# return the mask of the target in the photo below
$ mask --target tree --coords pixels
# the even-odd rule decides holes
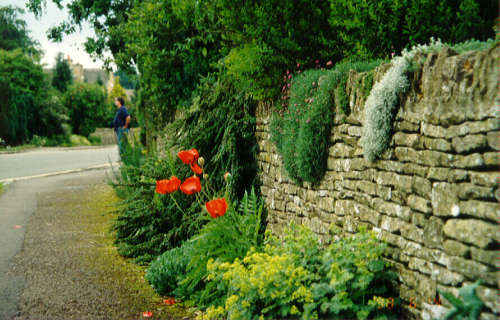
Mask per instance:
[[[64,57],[62,53],[58,53],[56,57],[56,61],[52,81],[52,86],[58,90],[62,93],[64,93],[69,85],[71,85],[73,81],[72,72],[70,66],[68,62]]]
[[[28,142],[34,134],[48,137],[64,133],[62,125],[66,120],[65,111],[57,96],[50,92],[50,86],[41,66],[19,49],[10,51],[0,50],[0,136],[9,144],[13,145]]]
[[[12,50],[19,48],[25,53],[30,56],[38,58],[41,52],[39,48],[39,44],[29,36],[29,32],[26,28],[26,22],[23,20],[18,18],[18,15],[24,13],[24,10],[16,7],[8,6],[0,6],[0,49],[7,50]]]
[[[88,137],[94,131],[101,122],[105,115],[106,101],[106,95],[104,89],[100,86],[96,84],[80,83],[76,83],[69,86],[63,96],[63,103],[69,111],[69,121],[72,127],[73,133]]]

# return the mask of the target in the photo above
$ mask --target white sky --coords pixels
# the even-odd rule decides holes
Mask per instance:
[[[44,53],[42,61],[48,67],[52,67],[55,62],[55,58],[58,52],[62,52],[65,56],[69,55],[74,63],[79,62],[86,68],[101,68],[103,64],[100,60],[93,62],[91,57],[85,51],[83,44],[86,40],[86,38],[95,35],[88,23],[82,24],[82,30],[77,29],[75,33],[68,36],[64,35],[61,43],[55,43],[47,39],[47,30],[63,21],[67,20],[67,15],[66,8],[59,10],[56,5],[52,3],[52,0],[47,0],[47,6],[43,11],[43,15],[38,19],[35,18],[34,14],[28,11],[25,5],[27,0],[0,0],[0,5],[3,6],[11,5],[23,8],[26,11],[22,17],[27,23],[27,28],[30,32],[31,37],[39,42]],[[65,4],[67,1],[63,1]]]

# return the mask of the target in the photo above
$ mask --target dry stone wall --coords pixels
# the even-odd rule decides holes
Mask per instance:
[[[424,63],[412,76],[411,88],[401,101],[395,120],[391,146],[380,159],[372,163],[365,160],[359,141],[363,130],[365,98],[355,84],[363,80],[364,74],[350,73],[347,87],[351,110],[349,117],[336,117],[331,136],[327,173],[318,185],[296,185],[287,177],[282,160],[270,138],[270,105],[262,104],[258,106],[256,134],[259,146],[258,159],[262,184],[261,188],[268,210],[269,229],[278,234],[292,221],[308,226],[323,238],[329,237],[330,224],[337,226],[346,234],[353,233],[359,225],[366,225],[390,244],[386,256],[398,270],[400,294],[408,314],[416,318],[427,318],[438,309],[433,302],[439,289],[457,294],[460,287],[479,279],[483,280],[478,292],[487,307],[480,317],[493,320],[500,313],[498,268],[499,262],[500,220],[498,180],[500,137],[499,107],[497,97],[500,48],[496,47],[488,50],[458,54],[449,49],[427,55]],[[375,81],[379,80],[389,66],[383,64],[375,71]]]

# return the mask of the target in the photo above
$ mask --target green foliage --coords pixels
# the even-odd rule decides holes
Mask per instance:
[[[26,22],[18,17],[18,15],[24,13],[24,10],[20,8],[11,6],[0,6],[0,49],[6,50],[10,51],[19,48],[27,55],[33,57],[38,57],[40,53],[39,44],[30,37],[29,32],[26,28]]]
[[[68,87],[63,97],[63,103],[69,111],[69,123],[71,124],[74,133],[88,137],[97,127],[97,126],[105,115],[106,101],[106,94],[101,86],[95,84],[81,83],[76,83]]]
[[[62,126],[66,120],[66,111],[56,94],[51,90],[41,66],[19,49],[11,51],[0,50],[0,136],[10,145],[14,145],[28,142],[34,134],[51,137],[55,135],[60,135],[64,133]]]
[[[309,229],[293,225],[287,231],[283,241],[272,236],[267,239],[262,253],[251,249],[243,260],[236,259],[233,263],[208,262],[209,279],[228,289],[227,298],[224,304],[211,306],[207,311],[207,318],[254,319],[259,317],[268,318],[292,318],[315,319],[319,318],[340,319],[352,318],[363,319],[372,318],[387,319],[393,311],[379,307],[380,300],[386,301],[382,296],[390,296],[390,281],[395,279],[395,275],[387,269],[387,264],[381,257],[386,245],[376,239],[375,235],[362,229],[355,235],[332,242],[327,248],[323,250],[318,238]]]
[[[331,129],[333,125],[334,115],[334,101],[339,113],[345,114],[349,112],[346,90],[346,84],[349,70],[364,72],[374,69],[381,61],[337,64],[333,70],[312,69],[304,72],[292,80],[290,90],[285,92],[283,99],[289,103],[282,103],[282,108],[273,116],[272,139],[277,145],[278,151],[282,154],[285,168],[292,179],[297,183],[304,181],[318,184],[325,172],[328,153],[328,147]],[[285,91],[289,83],[285,83],[284,89]]]
[[[59,53],[56,57],[56,61],[55,66],[53,73],[52,80],[52,86],[58,90],[63,93],[67,90],[68,86],[72,84],[73,78],[69,63],[64,57],[63,53]]]
[[[448,311],[442,319],[444,320],[453,319],[463,320],[470,319],[479,319],[480,313],[484,306],[483,302],[476,294],[476,289],[480,284],[479,280],[474,283],[463,287],[459,290],[459,294],[462,300],[455,297],[452,294],[438,290],[441,295],[452,304],[452,308]]]
[[[199,214],[201,209],[195,198],[187,196],[182,193],[178,192],[169,196],[160,195],[155,193],[155,180],[169,178],[173,172],[179,177],[190,175],[189,169],[178,161],[174,162],[169,156],[160,159],[155,154],[145,155],[142,147],[137,141],[128,145],[126,151],[122,156],[123,164],[120,171],[120,176],[116,175],[117,182],[112,183],[118,195],[123,199],[118,205],[118,217],[113,227],[116,234],[115,242],[121,255],[135,259],[139,263],[146,263],[168,250],[179,246],[196,233],[205,222]],[[180,211],[175,202],[184,209]]]
[[[498,2],[467,0],[460,1],[446,0],[425,0],[421,1],[399,0],[376,0],[370,1],[362,0],[346,1],[330,0],[330,16],[329,21],[332,28],[338,31],[341,39],[339,47],[344,57],[355,56],[362,58],[382,58],[389,57],[392,52],[400,53],[403,49],[420,43],[427,42],[430,37],[439,38],[445,42],[457,43],[473,38],[480,40],[484,40],[495,35],[494,29],[496,14],[498,10]]]
[[[171,143],[181,149],[195,148],[200,152],[210,165],[205,168],[205,172],[211,177],[215,177],[214,189],[219,190],[223,188],[222,178],[225,172],[230,172],[232,176],[230,187],[230,197],[237,199],[241,198],[245,190],[248,190],[257,183],[257,166],[255,158],[257,150],[257,145],[255,135],[255,109],[256,103],[243,92],[237,90],[234,85],[234,79],[224,74],[214,75],[212,74],[203,79],[197,90],[198,94],[193,100],[191,108],[185,112],[183,116],[170,125],[166,130],[166,134],[169,138]]]
[[[191,251],[193,247],[191,242],[185,242],[182,246],[168,250],[161,255],[155,260],[151,264],[147,270],[146,279],[157,292],[162,295],[167,295],[173,292],[177,287],[178,282],[184,278],[186,274],[186,269],[192,255]]]
[[[243,258],[251,248],[259,248],[262,240],[260,229],[263,207],[263,203],[252,190],[250,194],[245,194],[238,206],[234,208],[230,203],[227,213],[223,216],[211,221],[202,228],[199,233],[190,240],[192,247],[189,264],[186,269],[186,274],[173,292],[176,296],[194,301],[200,307],[221,303],[225,300],[226,290],[216,282],[207,282],[207,265],[208,261],[231,262],[238,258]]]

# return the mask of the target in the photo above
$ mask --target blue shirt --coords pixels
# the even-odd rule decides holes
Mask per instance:
[[[114,130],[116,131],[119,129],[117,128],[122,128],[126,123],[126,119],[129,115],[129,114],[125,106],[121,106],[118,110],[114,118],[113,123]]]

